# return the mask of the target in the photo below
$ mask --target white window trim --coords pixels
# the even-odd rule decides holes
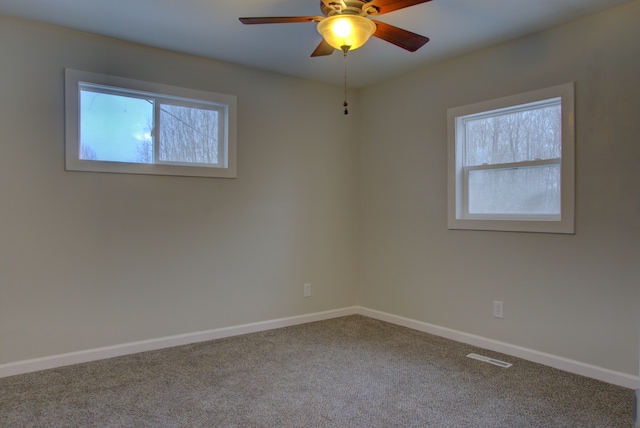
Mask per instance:
[[[237,97],[235,96],[172,86],[70,69],[65,69],[65,170],[76,171],[185,176],[231,178],[236,178],[236,163]],[[92,85],[112,87],[153,94],[160,98],[171,98],[179,100],[200,100],[218,105],[225,110],[225,128],[226,149],[223,154],[224,160],[220,166],[199,166],[195,164],[184,165],[156,163],[152,164],[142,164],[122,162],[112,162],[80,159],[79,153],[80,147],[80,123],[79,119],[80,99],[80,83]]]
[[[454,229],[533,232],[574,234],[575,170],[575,127],[574,82],[561,85],[459,107],[447,109],[448,139],[448,229]],[[560,161],[561,171],[561,216],[538,216],[534,218],[518,217],[517,219],[506,216],[500,217],[494,216],[490,219],[485,216],[464,216],[465,190],[462,174],[468,173],[469,167],[463,169],[461,148],[456,142],[457,118],[483,112],[487,112],[559,97],[561,99],[562,123],[562,157]]]

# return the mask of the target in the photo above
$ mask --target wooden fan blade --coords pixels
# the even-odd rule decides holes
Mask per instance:
[[[320,43],[311,55],[311,57],[323,56],[330,55],[336,50],[330,45],[323,39],[322,39],[321,43]]]
[[[366,4],[368,5],[372,5],[377,11],[376,15],[380,15],[408,7],[420,4],[425,3],[432,0],[374,0]]]
[[[376,25],[378,30],[372,35],[414,53],[417,50],[429,41],[429,38],[420,35],[379,21],[373,21]]]
[[[291,23],[314,22],[318,22],[323,19],[323,17],[313,16],[298,16],[294,17],[259,17],[239,18],[240,22],[244,24],[268,24]]]

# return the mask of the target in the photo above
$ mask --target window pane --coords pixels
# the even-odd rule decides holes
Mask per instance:
[[[560,164],[542,166],[506,169],[473,170],[469,171],[469,185],[468,208],[469,214],[541,214],[560,215]]]
[[[153,120],[153,102],[149,100],[86,90],[81,90],[80,127],[80,151],[79,158],[83,160],[90,160],[137,163],[153,163],[153,153],[151,132]]]
[[[160,104],[160,127],[159,160],[163,162],[210,164],[219,164],[218,128],[219,124],[219,110],[195,108],[166,104]]]
[[[518,162],[531,160],[561,158],[561,107],[559,101],[554,105],[535,106],[517,111],[500,114],[495,114],[465,119],[465,166],[469,166]]]

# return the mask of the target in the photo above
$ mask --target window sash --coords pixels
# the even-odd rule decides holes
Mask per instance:
[[[523,213],[519,214],[513,213],[471,213],[469,207],[471,194],[469,189],[470,181],[469,175],[474,171],[495,171],[520,169],[542,167],[552,165],[557,165],[561,169],[561,158],[538,160],[531,161],[496,164],[486,164],[474,166],[468,166],[462,167],[462,218],[472,220],[520,220],[559,221],[562,214]]]
[[[152,104],[153,108],[152,138],[153,158],[152,164],[165,165],[204,167],[213,168],[219,168],[224,167],[226,157],[225,146],[223,139],[226,131],[226,121],[224,120],[227,106],[204,101],[198,101],[175,97],[169,97],[154,93],[115,87],[86,82],[79,82],[79,96],[86,91],[124,97],[147,100]],[[218,131],[216,136],[217,142],[217,162],[185,162],[166,160],[160,160],[160,146],[162,142],[160,135],[161,125],[162,127],[161,114],[163,105],[177,106],[195,109],[218,111]],[[134,164],[147,164],[140,162],[130,162]],[[83,143],[79,138],[78,144],[79,146]],[[82,118],[79,119],[81,124]]]
[[[562,109],[561,96],[522,104],[464,115],[456,118],[456,139],[458,139],[462,152],[462,166],[471,166],[470,157],[471,152],[469,140],[471,139],[469,135],[469,123],[481,120],[495,119],[510,116],[517,115],[521,113],[535,112],[550,107],[559,107],[560,115],[562,115]],[[557,143],[560,156],[562,152],[562,133],[560,128],[560,137]],[[522,162],[534,160],[532,155],[531,157],[513,162]],[[526,133],[526,125],[523,125]]]
[[[224,121],[225,113],[225,106],[213,105],[196,104],[184,101],[178,102],[164,98],[157,98],[156,116],[154,130],[154,161],[158,164],[209,167],[219,168],[224,166],[224,159],[226,158],[225,145],[223,144],[226,126]],[[217,134],[215,138],[217,142],[217,162],[183,162],[172,160],[160,160],[160,147],[162,144],[161,135],[162,120],[160,119],[162,112],[162,107],[166,105],[184,107],[193,109],[214,111],[218,112]]]
[[[459,172],[461,179],[461,209],[460,218],[470,220],[508,220],[525,221],[529,220],[550,221],[558,221],[562,214],[522,213],[518,214],[512,213],[470,213],[470,183],[469,176],[472,171],[492,170],[496,171],[500,170],[529,168],[555,164],[561,165],[562,158],[541,159],[504,163],[485,163],[481,165],[467,165],[467,122],[471,120],[484,119],[539,109],[560,104],[561,97],[555,97],[534,102],[461,116],[456,118],[458,134],[458,144],[461,151]],[[562,147],[562,141],[559,146]]]

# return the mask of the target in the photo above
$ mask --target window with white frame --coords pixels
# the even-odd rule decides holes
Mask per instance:
[[[449,199],[448,228],[463,229],[563,233],[574,233],[574,84],[570,83],[527,93],[449,109],[448,114],[449,156]]]
[[[228,95],[158,84],[75,70],[65,69],[66,150],[66,170],[147,174],[234,178],[236,173],[236,97]]]

